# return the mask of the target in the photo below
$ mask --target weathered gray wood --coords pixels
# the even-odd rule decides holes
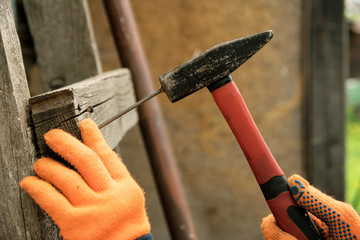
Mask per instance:
[[[34,147],[31,142],[32,134],[27,124],[29,92],[22,59],[19,41],[17,36],[12,12],[11,11],[9,0],[0,0],[0,134],[0,196],[0,239],[15,239],[19,240],[28,239],[40,239],[41,232],[40,223],[38,219],[38,209],[32,200],[19,186],[19,181],[26,176],[32,174],[32,167],[34,159],[35,151]]]
[[[33,37],[42,82],[44,91],[56,89],[93,76],[101,72],[101,65],[91,24],[87,1],[85,0],[23,0],[31,33]]]
[[[343,1],[330,1],[323,0],[319,1],[306,1],[307,24],[305,28],[308,55],[305,57],[307,78],[306,99],[307,110],[306,117],[306,139],[307,157],[309,178],[314,185],[339,199],[344,199],[345,180],[344,179],[344,161],[345,156],[344,139],[345,132],[344,81],[346,72],[345,52],[344,48],[345,44],[344,32]]]
[[[34,42],[42,85],[43,91],[56,89],[82,80],[97,75],[102,71],[91,23],[88,7],[86,0],[24,0],[23,3],[25,8],[30,29]],[[47,131],[55,127],[63,128],[79,138],[78,125],[79,121],[86,117],[90,117],[100,124],[104,119],[108,120],[107,115],[111,114],[133,102],[134,96],[128,72],[124,69],[98,76],[94,79],[74,85],[69,88],[31,98],[32,111],[36,136],[38,136],[41,152],[45,154],[46,149],[42,136]],[[137,116],[135,112],[127,115],[103,129],[104,136],[113,148],[127,130],[136,123]],[[56,239],[58,228],[44,215],[39,215],[42,230],[41,239]],[[89,106],[93,107],[94,112],[85,111]]]
[[[66,87],[31,98],[30,102],[35,131],[39,146],[42,154],[47,154],[47,148],[43,138],[43,134],[53,128],[60,128],[65,130],[80,138],[80,133],[78,127],[79,122],[85,118],[91,118],[98,124],[102,124],[118,114],[127,107],[136,102],[132,83],[130,73],[126,68],[107,72],[86,80],[70,85]],[[125,133],[137,123],[137,111],[132,111],[101,129],[105,138],[111,147],[115,148]]]

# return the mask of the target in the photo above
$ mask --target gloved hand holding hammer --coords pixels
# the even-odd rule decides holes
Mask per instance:
[[[360,239],[360,218],[355,209],[349,204],[336,200],[310,185],[305,179],[298,175],[294,175],[289,178],[290,188],[294,198],[298,205],[304,208],[308,211],[317,227],[323,239],[341,239],[345,240],[356,239]],[[291,240],[296,238],[282,230],[277,224],[272,214],[264,218],[261,227],[266,240]]]

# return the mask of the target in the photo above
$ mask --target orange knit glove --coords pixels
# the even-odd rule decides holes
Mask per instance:
[[[145,199],[143,191],[131,176],[124,164],[106,143],[100,131],[94,122],[89,119],[85,119],[79,125],[84,144],[69,134],[59,129],[52,130],[44,135],[46,143],[52,150],[60,155],[78,170],[71,170],[55,160],[44,157],[39,159],[34,165],[34,169],[39,177],[34,176],[26,177],[20,184],[23,189],[30,194],[40,207],[46,211],[60,229],[59,235],[67,240],[134,240],[150,232],[150,226],[145,208]]]
[[[292,175],[289,179],[290,188],[294,198],[298,205],[306,209],[317,226],[320,233],[324,239],[356,240],[360,238],[360,220],[359,216],[353,207],[349,204],[336,200],[310,185],[307,181],[298,175]],[[274,218],[271,214],[264,218],[261,225],[264,236],[266,240],[285,240],[297,239],[280,229],[276,223]]]

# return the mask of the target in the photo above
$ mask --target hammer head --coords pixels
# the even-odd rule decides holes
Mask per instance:
[[[223,78],[234,71],[271,40],[273,36],[272,30],[219,44],[211,48],[190,60],[178,66],[172,70],[160,76],[160,82],[164,91],[171,102],[175,102],[198,90]]]

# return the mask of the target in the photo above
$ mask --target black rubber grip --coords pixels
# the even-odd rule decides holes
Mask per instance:
[[[275,198],[280,194],[283,192],[288,191],[290,191],[289,185],[287,180],[285,176],[283,175],[281,176],[275,176],[270,179],[270,180],[263,184],[260,184],[260,187],[266,200],[270,200]]]
[[[289,216],[292,220],[301,230],[308,239],[315,239],[322,240],[321,236],[316,228],[314,223],[305,209],[295,206],[289,206],[287,210],[287,212]]]

